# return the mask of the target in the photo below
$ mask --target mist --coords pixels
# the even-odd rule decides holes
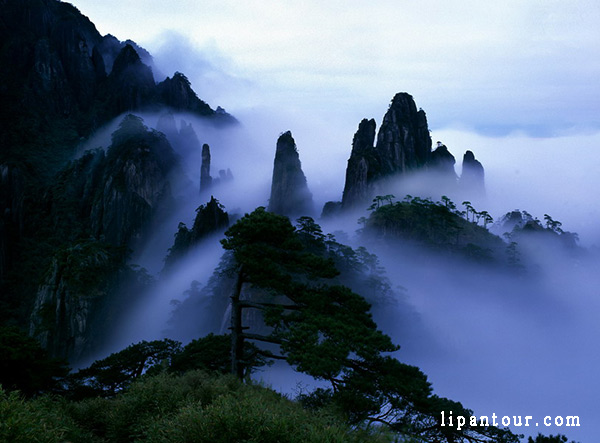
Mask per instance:
[[[456,171],[460,176],[462,155],[470,149],[485,168],[486,196],[473,196],[418,174],[394,183],[391,191],[399,201],[407,194],[438,200],[446,194],[459,206],[463,200],[470,200],[478,210],[486,210],[497,220],[513,209],[525,210],[541,220],[546,213],[563,223],[563,230],[577,232],[585,251],[575,258],[566,252],[542,245],[521,250],[529,266],[525,275],[444,256],[406,243],[381,243],[359,236],[357,218],[368,213],[366,209],[345,217],[317,220],[326,232],[335,233],[339,241],[355,246],[364,246],[378,255],[394,290],[393,309],[373,309],[379,326],[402,347],[395,356],[401,361],[419,366],[429,377],[436,394],[459,401],[479,415],[530,415],[541,424],[536,428],[511,428],[515,433],[564,433],[571,439],[593,438],[590,428],[600,410],[595,403],[593,387],[600,360],[592,350],[600,335],[597,319],[600,308],[597,246],[600,242],[599,211],[596,193],[600,163],[595,151],[600,143],[600,133],[560,129],[558,136],[537,138],[526,132],[461,130],[447,114],[453,105],[428,96],[423,101],[415,94],[433,124],[432,141],[442,141],[457,160]],[[295,89],[286,100],[268,90],[264,83],[233,74],[235,67],[216,47],[205,46],[202,50],[175,34],[167,34],[155,55],[157,68],[167,73],[179,70],[188,75],[199,96],[224,107],[241,122],[237,127],[220,128],[190,114],[172,114],[177,128],[191,124],[201,147],[205,142],[211,148],[211,175],[218,178],[218,171],[230,169],[234,180],[217,184],[208,191],[199,192],[201,149],[171,142],[181,161],[183,176],[172,178],[174,204],[155,221],[152,238],[135,246],[131,262],[146,268],[156,281],[130,310],[113,334],[105,355],[137,341],[170,337],[192,340],[189,325],[169,324],[175,301],[184,302],[193,281],[205,287],[223,255],[218,234],[204,240],[166,274],[161,272],[179,223],[193,224],[196,208],[215,196],[233,219],[268,203],[276,141],[281,133],[291,130],[317,210],[316,219],[326,201],[340,201],[354,132],[361,118],[376,118],[379,127],[388,102],[378,90],[376,106],[370,97],[363,108],[355,106],[358,99],[343,99],[338,93],[322,97],[318,105],[313,90],[304,97]],[[298,385],[314,386],[307,377],[277,365],[256,375],[281,390],[291,394]],[[580,416],[581,428],[547,428],[540,422],[547,416]],[[87,141],[81,150],[110,144],[110,134],[118,126],[119,118]],[[199,309],[195,319],[199,325],[227,313]],[[155,129],[164,113],[141,113],[146,125]],[[180,55],[187,51],[196,54],[188,59]],[[201,65],[189,61],[205,59]],[[440,115],[433,103],[441,105]]]
[[[456,172],[460,176],[462,154],[469,148],[483,164],[486,172],[486,195],[478,200],[435,182],[430,176],[417,174],[394,183],[392,191],[400,201],[406,193],[439,200],[442,195],[449,195],[459,206],[462,200],[470,198],[478,210],[488,210],[496,220],[513,209],[526,210],[541,220],[546,213],[563,222],[563,230],[578,232],[585,251],[576,257],[543,244],[521,250],[528,267],[524,275],[437,254],[414,245],[375,241],[359,236],[357,220],[365,211],[339,218],[319,220],[326,232],[335,232],[339,241],[355,246],[365,246],[379,257],[395,292],[392,308],[374,310],[379,326],[401,346],[397,359],[420,367],[428,376],[436,393],[461,402],[479,415],[532,415],[541,425],[536,428],[511,428],[515,433],[563,433],[576,440],[590,436],[590,424],[600,412],[591,392],[600,360],[591,352],[600,335],[596,319],[600,311],[598,257],[593,246],[600,238],[600,231],[595,223],[599,210],[593,203],[598,162],[593,151],[600,138],[599,133],[556,138],[535,138],[516,134],[509,137],[486,137],[463,131],[447,129],[432,132],[432,140],[441,140],[457,158]],[[340,200],[353,131],[342,136],[340,127],[325,131],[315,118],[293,121],[294,112],[273,114],[247,112],[235,116],[241,121],[238,127],[221,129],[191,115],[173,114],[176,124],[191,123],[200,144],[207,143],[211,149],[211,175],[215,177],[219,169],[231,169],[234,181],[217,184],[208,192],[199,193],[200,151],[172,143],[181,159],[184,177],[173,177],[174,203],[168,214],[161,216],[150,240],[137,246],[131,261],[147,269],[156,280],[148,294],[143,294],[115,331],[105,354],[138,341],[172,337],[192,339],[188,325],[169,324],[175,301],[183,302],[193,281],[205,287],[223,253],[220,243],[221,233],[205,239],[167,273],[160,273],[180,221],[191,227],[196,208],[214,195],[234,218],[268,203],[276,139],[284,131],[291,128],[318,211],[327,200]],[[316,386],[313,381],[278,364],[255,375],[287,393]],[[581,428],[547,428],[540,423],[545,416],[580,416]],[[200,324],[223,314],[200,309],[195,320]],[[162,114],[141,114],[146,125],[155,128]],[[88,143],[103,146],[102,140],[115,124]]]

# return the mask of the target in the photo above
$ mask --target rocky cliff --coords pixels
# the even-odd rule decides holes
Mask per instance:
[[[92,232],[95,237],[103,238],[110,243],[119,245],[128,243],[133,238],[141,236],[144,226],[160,204],[171,197],[170,173],[178,167],[177,158],[166,138],[163,134],[148,130],[139,117],[127,115],[121,124],[119,130],[112,135],[112,144],[106,155],[105,171],[101,181],[102,187],[91,209]]]
[[[211,161],[210,148],[208,144],[204,144],[202,147],[202,160],[201,164],[200,187],[200,192],[207,191],[211,186],[212,182],[212,178],[210,175],[210,165]]]
[[[110,319],[100,319],[99,317],[114,282],[114,273],[119,268],[120,257],[111,246],[92,240],[79,242],[57,252],[39,289],[34,305],[30,325],[30,335],[38,339],[43,347],[47,349],[53,356],[66,359],[76,359],[89,350],[91,344],[99,339],[91,334],[93,322],[98,320],[110,323]]]
[[[235,119],[221,109],[217,112],[197,97],[186,77],[179,72],[156,85],[153,74],[151,56],[132,41],[121,42],[112,36],[101,36],[92,22],[69,3],[52,0],[5,0],[0,3],[0,41],[0,143],[0,163],[7,158],[19,158],[30,163],[45,174],[35,174],[41,178],[49,178],[62,167],[82,138],[123,112],[147,109],[157,110],[164,107],[192,113],[209,119],[215,124],[234,123]]]
[[[106,152],[99,150],[89,152],[63,170],[46,195],[46,219],[52,226],[52,242],[61,245],[52,258],[36,294],[30,321],[30,331],[56,356],[76,358],[91,345],[91,325],[95,320],[107,325],[115,318],[103,318],[102,314],[112,297],[127,280],[120,278],[117,271],[125,269],[126,251],[147,234],[147,230],[158,211],[169,204],[171,198],[169,176],[180,173],[177,157],[163,134],[148,129],[139,117],[128,115],[123,119],[118,130],[113,133],[111,145]]]
[[[297,215],[308,215],[312,214],[314,210],[312,196],[308,188],[306,178],[302,170],[298,152],[295,142],[289,130],[281,135],[277,141],[271,189],[268,210],[279,214],[292,216]]]
[[[454,166],[456,162],[454,157],[443,143],[437,141],[437,147],[431,154],[428,164],[429,171],[436,173],[442,180],[444,182],[450,185],[455,185],[457,181],[457,176],[455,172]]]
[[[341,205],[336,202],[328,202],[324,208],[323,215],[354,208],[365,209],[376,194],[388,194],[399,192],[389,180],[415,172],[427,172],[444,189],[440,189],[440,195],[456,186],[458,179],[454,170],[455,158],[444,144],[439,141],[436,149],[432,151],[432,144],[426,117],[424,110],[418,110],[412,96],[406,93],[398,93],[394,97],[384,117],[374,145],[376,125],[374,120],[362,120],[353,140],[352,149],[346,171],[346,178]],[[464,191],[476,193],[483,187],[483,169],[470,153],[466,160],[466,172],[461,180]]]
[[[366,205],[370,197],[371,190],[370,185],[377,179],[380,174],[381,169],[380,158],[374,146],[376,124],[374,120],[363,119],[359,125],[358,129],[353,138],[351,155],[347,165],[345,187],[343,192],[342,207],[347,208]]]
[[[462,171],[460,179],[460,184],[461,188],[468,190],[480,196],[485,194],[485,175],[483,166],[475,157],[472,151],[466,151],[463,157],[462,167]]]
[[[196,209],[196,216],[192,228],[188,228],[184,223],[180,223],[175,238],[173,246],[169,249],[169,253],[165,260],[165,270],[167,270],[179,259],[185,256],[193,246],[197,244],[211,234],[215,233],[222,232],[229,227],[229,216],[217,199],[212,196],[210,200],[206,205],[202,205]]]
[[[151,69],[141,61],[140,57],[132,45],[127,44],[122,49],[115,60],[111,71],[103,88],[106,92],[105,96],[107,100],[105,104],[106,111],[108,115],[117,115],[127,111],[139,110],[148,108],[157,102],[157,90]]]
[[[423,167],[428,163],[431,157],[431,140],[425,112],[417,109],[413,97],[406,93],[398,93],[394,97],[388,110],[383,119],[381,127],[378,133],[376,149],[381,163],[381,175],[386,175],[413,170]]]
[[[425,168],[431,159],[431,140],[424,110],[418,110],[412,96],[406,93],[398,93],[393,99],[378,132],[376,145],[373,147],[376,125],[374,120],[363,120],[360,124],[357,132],[354,137],[351,155],[348,163],[345,186],[342,201],[342,208],[364,207],[372,197],[377,183],[386,178]]]

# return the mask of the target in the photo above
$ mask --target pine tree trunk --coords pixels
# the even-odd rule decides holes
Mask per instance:
[[[241,381],[244,376],[243,354],[244,344],[242,321],[242,307],[240,301],[241,292],[244,281],[243,268],[240,266],[233,295],[231,297],[232,301],[231,312],[231,372],[237,376]]]

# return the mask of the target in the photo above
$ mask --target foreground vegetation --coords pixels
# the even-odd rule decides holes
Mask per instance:
[[[402,363],[391,355],[399,348],[373,322],[368,301],[344,284],[344,275],[337,269],[375,269],[370,281],[378,281],[377,287],[386,287],[385,280],[376,279],[377,258],[362,250],[354,251],[322,233],[320,228],[310,217],[302,217],[295,228],[287,218],[259,209],[246,215],[224,233],[223,248],[230,252],[229,267],[234,283],[231,311],[232,335],[207,335],[185,345],[170,339],[136,343],[68,376],[65,364],[50,358],[33,339],[12,328],[0,328],[0,349],[3,355],[0,378],[1,441],[44,442],[74,441],[227,442],[365,441],[517,443],[520,437],[505,429],[471,423],[461,428],[440,421],[444,415],[472,416],[472,412],[456,401],[436,396],[426,376],[419,368]],[[293,368],[327,384],[323,387],[299,395],[294,401],[252,381],[250,374],[274,359],[283,360]],[[263,325],[244,326],[242,312],[251,308],[263,312]],[[533,443],[552,441],[554,437],[539,436]],[[269,342],[273,350],[258,347],[256,343]]]
[[[0,424],[0,440],[8,442],[60,442],[64,441],[113,442],[147,441],[152,442],[230,442],[234,441],[285,442],[319,441],[324,442],[364,441],[365,434],[351,430],[338,416],[322,411],[315,413],[265,387],[242,383],[232,376],[215,374],[211,375],[201,371],[190,371],[183,375],[163,374],[145,377],[133,383],[129,389],[112,398],[95,397],[79,401],[71,401],[61,397],[43,397],[26,402],[16,393],[0,392],[0,415],[4,418]],[[383,436],[372,433],[367,438],[373,441],[390,441]]]

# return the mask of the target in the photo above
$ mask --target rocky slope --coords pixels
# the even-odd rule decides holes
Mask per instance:
[[[306,178],[302,170],[298,152],[295,142],[289,130],[281,135],[277,141],[273,172],[271,191],[269,202],[268,210],[282,215],[294,216],[292,215],[309,215],[313,213],[314,209],[312,195],[308,188]]]
[[[101,313],[119,289],[127,255],[127,250],[148,233],[147,229],[158,212],[169,205],[171,198],[170,176],[180,174],[178,159],[163,134],[148,130],[139,117],[127,115],[112,136],[112,143],[106,153],[101,150],[91,151],[65,168],[46,196],[45,219],[53,226],[53,241],[60,246],[52,258],[36,293],[30,323],[30,333],[36,337],[55,355],[67,358],[77,358],[91,346],[92,334],[91,325],[95,318],[105,326],[115,319],[101,317]]]
[[[0,235],[0,305],[3,317],[23,326],[32,309],[41,286],[58,288],[58,280],[50,285],[49,275],[59,276],[63,272],[53,264],[58,250],[71,250],[78,241],[89,238],[112,245],[131,246],[131,242],[141,235],[161,202],[168,198],[170,185],[166,172],[174,165],[165,137],[147,131],[123,143],[114,143],[109,152],[96,151],[67,166],[79,146],[96,130],[121,114],[131,111],[168,109],[188,112],[206,120],[209,125],[235,124],[235,119],[219,108],[214,110],[196,95],[184,74],[177,73],[165,79],[154,70],[150,54],[132,41],[120,41],[111,35],[102,36],[91,21],[69,3],[53,0],[0,0]],[[180,138],[191,138],[188,126],[178,132]]]
[[[437,148],[433,151],[425,112],[417,108],[412,96],[406,93],[398,93],[394,97],[384,117],[375,142],[376,124],[374,120],[362,120],[353,139],[352,150],[347,167],[345,184],[340,209],[365,209],[376,194],[386,194],[390,192],[389,180],[418,171],[428,171],[447,186],[456,186],[457,178],[454,168],[455,159],[444,144],[439,141]],[[483,184],[483,175],[476,172],[477,166],[468,155],[465,178],[463,182],[465,188],[481,188]],[[328,202],[327,212],[335,211],[335,202]]]

